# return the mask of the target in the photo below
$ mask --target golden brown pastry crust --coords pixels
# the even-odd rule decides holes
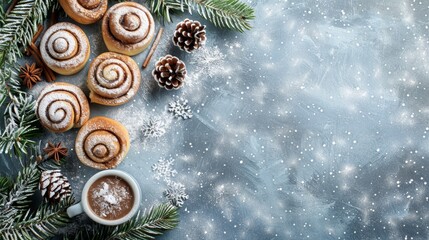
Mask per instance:
[[[123,104],[129,101],[137,92],[140,86],[141,78],[139,67],[131,57],[117,53],[107,52],[100,55],[92,61],[88,72],[87,83],[88,87],[90,90],[90,96],[91,102],[111,106],[115,106]]]
[[[123,2],[115,5],[110,8],[105,15],[102,22],[102,35],[105,43],[109,51],[125,54],[130,56],[138,54],[147,48],[153,38],[155,30],[155,26],[153,18],[150,12],[140,4],[132,2]]]
[[[75,143],[75,149],[77,156],[82,163],[90,167],[98,169],[108,169],[115,168],[125,158],[130,146],[130,141],[127,129],[119,122],[106,117],[94,117],[87,122],[79,131]]]
[[[107,10],[108,4],[108,0],[59,0],[60,4],[67,15],[77,22],[83,24],[90,24],[94,23],[102,18]]]
[[[64,132],[74,127],[80,127],[89,119],[90,113],[89,105],[86,97],[82,90],[76,86],[68,83],[56,82],[44,88],[37,99],[36,106],[36,114],[40,120],[41,123],[44,127],[53,132]]]
[[[47,66],[57,73],[64,75],[71,75],[81,70],[85,65],[89,58],[90,52],[90,47],[88,39],[86,35],[81,28],[74,24],[65,22],[61,22],[53,25],[46,31],[41,40],[40,45],[40,51],[43,59]]]

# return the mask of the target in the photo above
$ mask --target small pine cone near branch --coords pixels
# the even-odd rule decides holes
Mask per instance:
[[[184,83],[185,78],[187,73],[185,63],[178,58],[170,55],[165,55],[167,56],[161,58],[156,62],[155,67],[152,73],[153,76],[158,83],[159,86],[167,89],[168,90],[175,89],[179,89]]]
[[[173,43],[181,49],[185,51],[190,53],[194,50],[198,49],[205,44],[206,40],[206,29],[205,31],[206,26],[197,21],[194,21],[189,19],[185,19],[185,20],[177,24],[175,32],[173,38]]]
[[[63,176],[60,170],[49,170],[42,172],[41,177],[39,184],[39,188],[43,197],[51,203],[57,203],[66,197],[71,195],[71,187],[67,178],[67,177]]]

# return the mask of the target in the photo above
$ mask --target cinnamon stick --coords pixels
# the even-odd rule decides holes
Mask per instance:
[[[13,1],[9,7],[8,8],[5,14],[5,15],[9,15],[12,10],[13,10],[16,5],[18,1],[19,0],[13,0]]]
[[[40,24],[39,23],[38,28],[35,34],[32,39],[32,43],[35,43],[39,37],[42,32],[44,28],[42,24]]]
[[[49,27],[57,23],[58,21],[58,11],[53,9],[51,13],[51,15],[49,21]]]
[[[142,66],[144,68],[146,68],[150,61],[157,47],[158,46],[161,39],[162,34],[164,30],[165,29],[161,27],[158,32],[156,37],[150,50]]]
[[[31,53],[35,60],[37,64],[43,68],[43,72],[48,82],[54,81],[56,78],[52,70],[48,67],[46,65],[43,61],[41,54],[39,50],[35,45],[34,43],[30,43],[29,48],[30,53]]]
[[[36,32],[31,41],[31,43],[34,43],[34,45],[42,32],[44,28],[43,25],[39,24],[38,27],[38,28]],[[29,50],[29,46],[25,51],[24,53],[28,56],[32,55],[31,54]]]

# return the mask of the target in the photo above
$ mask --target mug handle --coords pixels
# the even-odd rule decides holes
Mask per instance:
[[[84,212],[83,211],[83,210],[81,202],[80,202],[76,204],[67,208],[67,213],[70,218],[71,218]]]

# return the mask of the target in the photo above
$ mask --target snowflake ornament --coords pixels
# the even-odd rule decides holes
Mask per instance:
[[[170,178],[175,176],[177,173],[177,171],[172,167],[174,164],[174,159],[165,159],[161,158],[161,159],[157,161],[159,162],[152,165],[152,170],[154,173],[154,178],[158,180],[162,179],[163,180],[168,183],[171,182]]]
[[[171,204],[177,207],[183,207],[181,206],[185,203],[183,202],[189,198],[189,194],[188,196],[185,191],[186,189],[184,185],[180,183],[172,182],[170,182],[166,191],[164,191],[164,194]]]
[[[188,101],[184,99],[180,99],[173,102],[169,103],[168,110],[170,112],[174,115],[175,118],[181,118],[185,120],[188,119],[192,118],[193,115],[190,106],[188,105]]]
[[[143,128],[142,130],[144,137],[149,138],[158,138],[164,135],[166,131],[166,123],[161,119],[154,118],[150,118],[150,119],[144,122],[143,124]]]

